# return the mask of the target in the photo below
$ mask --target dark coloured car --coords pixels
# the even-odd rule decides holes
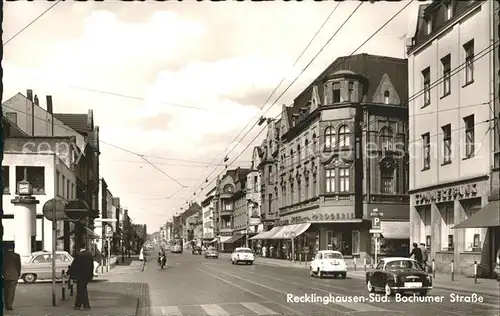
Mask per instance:
[[[368,291],[372,293],[379,290],[384,291],[386,295],[391,296],[397,293],[402,293],[407,292],[418,293],[424,296],[433,288],[432,283],[432,276],[425,272],[420,264],[415,260],[409,258],[399,257],[381,259],[375,269],[366,273],[366,282]]]
[[[213,258],[218,259],[219,255],[218,251],[213,247],[209,247],[205,252],[205,258]]]
[[[192,254],[197,255],[201,255],[202,253],[202,248],[199,246],[194,246],[192,249]]]

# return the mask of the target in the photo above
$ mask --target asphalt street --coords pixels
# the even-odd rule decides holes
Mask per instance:
[[[390,297],[388,302],[371,301],[363,280],[353,278],[341,279],[321,279],[310,277],[308,272],[295,269],[256,264],[252,265],[232,265],[228,258],[207,259],[199,255],[192,255],[189,250],[181,254],[167,253],[168,262],[166,268],[162,270],[156,263],[156,258],[151,258],[140,278],[149,284],[150,294],[150,304],[149,313],[153,316],[196,316],[215,315],[220,316],[241,315],[368,315],[372,316],[395,315],[421,316],[444,315],[500,315],[499,297],[476,295],[481,302],[452,302],[452,294],[471,297],[472,292],[452,292],[440,289],[434,289],[427,298],[436,296],[441,297],[442,302],[402,302]],[[310,300],[314,295],[318,298],[328,297],[336,301],[325,302]],[[382,299],[386,297],[377,293],[372,299]]]

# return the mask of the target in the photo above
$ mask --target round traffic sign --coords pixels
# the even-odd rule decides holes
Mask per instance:
[[[57,221],[63,220],[66,216],[65,212],[66,206],[66,202],[60,198],[56,197],[47,201],[43,206],[42,211],[43,211],[43,215],[47,220],[52,221],[54,220]]]

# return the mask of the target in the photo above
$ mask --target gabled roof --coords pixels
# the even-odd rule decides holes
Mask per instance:
[[[87,136],[88,132],[88,126],[87,124],[88,120],[88,116],[89,115],[85,114],[53,113],[54,117],[70,127],[74,130],[81,134],[85,136]]]
[[[29,136],[28,134],[24,132],[24,131],[14,124],[4,116],[2,117],[3,133],[4,138],[9,137],[22,137]]]

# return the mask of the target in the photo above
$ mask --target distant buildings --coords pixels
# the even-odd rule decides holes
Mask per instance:
[[[481,274],[490,274],[495,262],[495,253],[500,247],[500,224],[497,219],[499,206],[498,202],[488,202],[494,193],[498,197],[498,182],[496,192],[491,190],[493,183],[492,170],[498,170],[498,163],[494,163],[494,152],[499,150],[498,139],[494,134],[493,121],[498,108],[498,72],[492,71],[498,68],[498,58],[494,58],[492,42],[498,38],[497,26],[492,28],[494,16],[497,20],[498,1],[436,1],[431,4],[420,6],[417,26],[408,49],[409,75],[409,94],[417,96],[410,100],[410,189],[411,197],[410,218],[412,230],[411,236],[412,242],[425,243],[439,271],[450,271],[450,262],[454,260],[456,273],[472,274],[474,260],[479,262]]]
[[[201,203],[203,218],[202,222],[203,228],[203,240],[205,244],[212,244],[217,241],[216,237],[215,230],[216,221],[214,217],[215,205],[215,192],[216,190],[214,186],[206,195],[205,198]]]

